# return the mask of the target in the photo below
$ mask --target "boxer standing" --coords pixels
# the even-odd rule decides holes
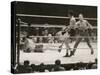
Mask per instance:
[[[70,19],[69,26],[64,29],[63,29],[62,33],[64,36],[64,33],[69,32],[70,37],[75,35],[75,31],[74,28],[76,21],[74,17],[74,15],[72,11],[71,10],[68,14],[68,16]],[[68,44],[69,38],[68,36],[66,39],[65,37],[65,39],[61,46],[59,47],[62,48],[63,43],[65,43],[66,49],[66,55],[63,57],[66,57],[71,56],[72,52],[71,49]],[[68,50],[70,50],[70,55],[68,54]],[[72,37],[71,39],[73,39]]]
[[[89,33],[89,29],[92,29],[92,25],[86,20],[84,20],[83,15],[84,14],[79,14],[79,20],[76,24],[76,28],[78,29],[78,37],[74,46],[73,50],[72,55],[74,55],[77,48],[82,39],[84,38],[91,51],[91,55],[92,53],[93,55],[94,51],[90,43]]]

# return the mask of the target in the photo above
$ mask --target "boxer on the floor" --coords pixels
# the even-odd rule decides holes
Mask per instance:
[[[24,52],[30,52],[34,51],[35,47],[35,41],[28,36],[26,37],[24,37]]]

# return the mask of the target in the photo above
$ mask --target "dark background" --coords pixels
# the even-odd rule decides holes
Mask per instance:
[[[26,14],[37,15],[41,15],[56,16],[62,16],[66,17],[65,16],[67,17],[68,11],[73,10],[75,17],[79,17],[78,16],[79,13],[83,13],[85,18],[97,18],[97,7],[95,6],[85,6],[81,5],[83,6],[78,5],[74,5],[60,4],[55,4],[41,3],[26,2],[16,2],[16,13],[19,14]],[[68,25],[69,23],[69,19],[62,19],[48,18],[43,18],[29,17],[20,17],[22,21],[27,22],[25,23],[40,24],[47,24],[45,23],[52,24],[59,24]],[[97,25],[97,21],[95,20],[89,20],[89,22],[95,26]]]

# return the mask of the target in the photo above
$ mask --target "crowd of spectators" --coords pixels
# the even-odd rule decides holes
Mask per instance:
[[[21,33],[22,35],[21,35],[23,37],[23,35],[33,36],[33,38],[31,38],[35,40],[36,43],[61,43],[63,40],[61,40],[62,37],[61,36],[62,34],[60,33],[61,32],[61,28],[58,28],[58,29],[53,29],[51,28],[52,30],[50,30],[50,28],[49,29],[45,29],[43,30],[41,28],[38,28],[38,29],[36,28],[35,32],[31,31],[30,33],[27,32],[27,33],[25,31],[21,31]],[[96,41],[96,31],[95,30],[91,33],[92,35],[90,37],[93,36],[91,39],[92,41]],[[71,41],[72,42],[71,38],[69,38],[69,41]],[[35,33],[35,34],[32,34],[32,33]],[[42,36],[42,37],[39,37],[39,36]],[[23,38],[20,38],[23,39]],[[30,33],[31,33],[31,34]],[[75,40],[74,41],[75,41]]]
[[[60,60],[56,60],[54,65],[52,64],[45,65],[44,63],[39,64],[41,65],[29,64],[31,63],[27,60],[23,62],[25,63],[22,65],[18,65],[14,68],[13,68],[15,73],[28,73],[41,72],[48,72],[61,71],[75,70],[80,70],[93,69],[97,69],[97,60],[96,58],[94,63],[92,62],[86,63],[80,62],[72,64],[62,64]]]

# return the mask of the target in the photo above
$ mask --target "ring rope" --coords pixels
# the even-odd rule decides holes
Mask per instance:
[[[55,28],[53,27],[58,28],[66,27],[68,26],[62,25],[55,25],[45,24],[47,25],[43,24],[45,25],[41,24],[31,24],[30,28],[31,27],[40,27],[51,28]],[[22,24],[21,27],[28,27],[28,24]],[[93,26],[93,29],[96,29],[97,27],[98,26]],[[16,26],[18,26],[17,24]]]
[[[31,38],[36,38],[34,37],[38,38],[42,37],[42,38],[46,37],[53,38],[60,38],[58,37],[62,38],[60,37],[65,38],[67,37],[65,36],[50,36],[52,37],[48,36],[28,36]],[[97,36],[90,36],[92,37],[88,36],[78,36],[80,37],[76,36],[72,36],[67,38],[97,38]],[[25,37],[26,36],[21,36],[21,38]],[[16,35],[16,37],[17,37],[17,36]]]
[[[67,49],[65,48],[43,48],[43,50],[56,50],[63,49]],[[70,48],[71,50],[74,49],[90,49],[88,48]],[[92,49],[96,49],[98,48],[94,48]],[[38,48],[37,50],[39,50]]]
[[[53,48],[55,49],[51,48],[43,48],[43,50],[48,50],[46,49],[55,50],[57,49],[58,50],[62,48]],[[88,48],[69,48],[72,49],[90,49]],[[63,48],[61,49],[65,49],[67,48]],[[94,48],[92,49],[96,49],[98,48]]]
[[[65,19],[69,19],[69,17],[56,16],[51,16],[39,15],[35,15],[23,14],[16,14],[16,16],[27,17],[37,17],[48,18],[52,18]],[[90,20],[97,20],[97,18],[85,18],[83,19]],[[80,18],[76,17],[74,18],[78,19]]]

